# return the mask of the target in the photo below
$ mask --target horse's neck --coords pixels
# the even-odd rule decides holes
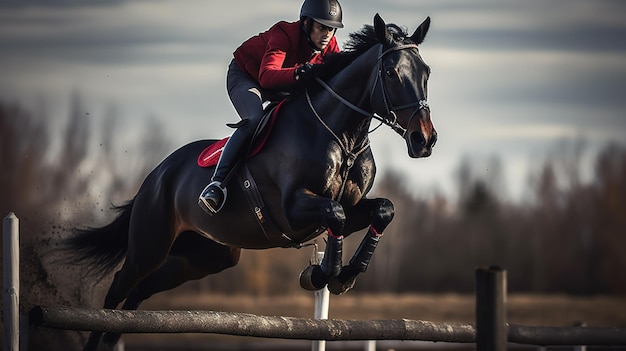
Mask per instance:
[[[380,45],[375,45],[356,59],[333,77],[328,83],[337,93],[360,108],[367,111],[371,110],[370,101],[370,96],[372,87],[375,82],[376,74],[378,67],[378,58],[380,50]]]
[[[327,82],[328,85],[340,98],[336,97],[330,90],[323,89],[310,99],[318,118],[341,139],[348,144],[353,144],[357,146],[367,141],[368,130],[371,118],[361,113],[364,111],[369,113],[371,109],[370,96],[376,73],[377,55],[378,50],[374,48],[362,55]],[[358,111],[341,100],[342,98],[362,111]]]

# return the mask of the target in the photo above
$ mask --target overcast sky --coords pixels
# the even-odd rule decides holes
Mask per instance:
[[[372,144],[380,171],[393,168],[411,178],[415,192],[429,192],[436,188],[450,194],[453,190],[453,172],[462,156],[476,156],[483,160],[496,155],[503,161],[509,195],[518,196],[525,184],[528,167],[543,160],[555,143],[564,138],[585,138],[590,152],[612,140],[626,144],[626,0],[424,0],[342,0],[345,28],[337,33],[340,45],[348,34],[371,22],[377,11],[386,21],[406,26],[411,33],[428,15],[432,18],[431,29],[421,49],[422,56],[432,68],[429,90],[429,101],[440,141],[429,159],[408,159],[404,142],[389,130],[381,128],[372,135]],[[212,1],[208,0],[93,1],[47,0],[34,1],[0,0],[0,100],[16,101],[36,111],[45,107],[50,117],[60,121],[67,116],[71,93],[79,92],[86,110],[94,118],[102,118],[114,106],[131,133],[144,124],[148,117],[162,121],[175,146],[200,138],[221,138],[231,132],[223,124],[238,120],[225,91],[225,73],[234,49],[246,38],[266,29],[278,20],[296,20],[302,2],[282,0],[253,1],[249,0]]]

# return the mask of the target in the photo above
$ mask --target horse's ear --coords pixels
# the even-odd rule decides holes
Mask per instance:
[[[388,45],[392,43],[393,39],[391,35],[388,31],[386,25],[386,24],[379,14],[377,13],[374,18],[374,26],[375,32],[379,42],[385,44],[383,45]]]
[[[429,29],[430,25],[430,17],[427,17],[420,25],[412,35],[411,38],[416,44],[420,44],[423,42],[426,35]]]

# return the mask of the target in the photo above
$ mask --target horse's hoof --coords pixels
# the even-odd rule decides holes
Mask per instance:
[[[328,282],[328,288],[331,293],[336,295],[340,295],[345,293],[354,287],[356,280],[356,275],[352,275],[346,278],[345,275],[340,274],[340,275],[335,277],[331,277]],[[345,266],[344,269],[345,271]]]
[[[328,277],[324,273],[319,265],[310,265],[300,273],[300,285],[303,289],[311,291],[316,291],[321,289],[325,287],[328,281]]]

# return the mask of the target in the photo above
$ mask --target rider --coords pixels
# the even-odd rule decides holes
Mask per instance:
[[[225,145],[211,181],[204,189],[198,199],[199,206],[209,214],[217,213],[226,201],[227,193],[224,182],[239,160],[244,159],[253,135],[263,115],[263,102],[270,100],[279,92],[286,92],[313,77],[324,55],[340,51],[335,36],[336,28],[343,28],[341,6],[337,0],[305,0],[301,8],[299,21],[293,22],[280,21],[264,32],[250,38],[235,50],[234,57],[229,66],[227,76],[227,88],[230,99],[242,120],[233,127],[237,128]]]

